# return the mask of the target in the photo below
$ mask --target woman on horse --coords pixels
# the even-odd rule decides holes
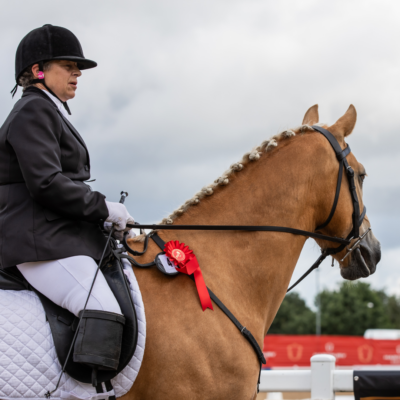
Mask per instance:
[[[82,74],[81,70],[96,67],[97,63],[85,58],[79,41],[72,32],[64,28],[50,25],[45,25],[28,33],[17,48],[14,95],[19,85],[23,87],[22,98],[18,101],[0,129],[0,269],[16,266],[31,286],[57,304],[78,316],[84,307],[97,267],[96,260],[100,259],[106,240],[100,226],[107,222],[108,230],[113,225],[119,238],[128,224],[134,222],[124,205],[106,201],[104,195],[91,189],[85,182],[90,178],[90,158],[85,142],[70,122],[67,101],[75,97],[78,79]],[[124,319],[120,307],[100,270],[87,305],[82,322],[84,326],[75,344],[73,359],[97,369],[117,370],[119,360]]]

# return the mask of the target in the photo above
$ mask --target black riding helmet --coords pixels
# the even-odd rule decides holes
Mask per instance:
[[[11,92],[14,97],[19,84],[18,81],[20,76],[26,69],[34,64],[38,63],[40,71],[43,71],[43,63],[52,60],[67,60],[77,62],[77,66],[81,70],[97,67],[97,62],[85,58],[82,49],[80,42],[72,32],[65,28],[47,24],[42,27],[35,29],[28,33],[21,41],[16,51],[15,72],[16,85]],[[48,90],[52,94],[58,98],[47,86],[44,79],[34,79],[32,83],[42,83]],[[70,112],[66,102],[62,102],[69,113]]]

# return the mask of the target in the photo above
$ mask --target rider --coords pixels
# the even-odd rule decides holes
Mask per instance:
[[[108,222],[108,230],[113,225],[119,238],[123,231],[127,231],[126,224],[135,222],[123,204],[106,201],[104,195],[91,189],[85,182],[90,178],[90,162],[88,150],[81,136],[69,121],[69,110],[67,100],[74,98],[78,80],[83,70],[96,67],[97,63],[85,58],[79,41],[72,32],[64,28],[47,24],[28,33],[21,41],[16,52],[15,77],[17,83],[12,92],[16,92],[18,85],[23,87],[22,98],[18,101],[0,129],[0,269],[16,266],[25,278],[33,287],[58,305],[78,316],[83,308],[97,268],[95,260],[100,259],[106,240],[100,228],[100,223]],[[100,270],[82,320],[82,327],[74,348],[74,361],[86,364],[93,368],[116,370],[119,360],[124,320],[120,307]]]

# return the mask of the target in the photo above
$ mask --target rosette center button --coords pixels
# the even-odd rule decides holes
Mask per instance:
[[[171,253],[172,257],[176,259],[179,262],[181,262],[185,260],[185,254],[182,250],[178,249],[173,249]]]

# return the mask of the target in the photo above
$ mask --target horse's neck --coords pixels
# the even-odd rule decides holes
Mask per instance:
[[[267,232],[191,231],[179,232],[163,231],[163,238],[178,240],[188,245],[196,254],[207,285],[247,327],[252,327],[260,334],[264,335],[273,319],[284,296],[300,253],[305,241],[304,237],[283,233]],[[190,207],[185,213],[174,221],[175,224],[189,224],[264,225],[284,226],[307,230],[314,230],[313,199],[310,193],[311,184],[314,178],[307,172],[307,168],[294,167],[299,153],[295,146],[282,146],[282,155],[277,151],[247,165],[244,170],[236,174],[227,186],[216,189],[213,195],[202,200],[199,205]]]

